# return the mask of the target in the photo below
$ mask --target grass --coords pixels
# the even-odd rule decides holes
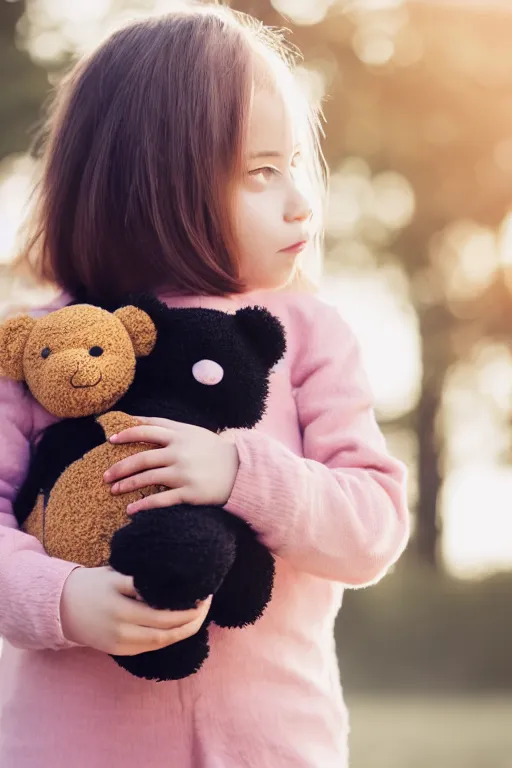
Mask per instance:
[[[449,697],[439,696],[433,697],[393,696],[384,694],[372,695],[346,696],[351,716],[351,757],[350,768],[512,768],[512,696]]]

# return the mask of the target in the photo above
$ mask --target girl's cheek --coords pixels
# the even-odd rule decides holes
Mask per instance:
[[[236,202],[236,236],[240,252],[248,257],[252,254],[262,254],[278,250],[283,245],[283,210],[284,202],[277,189],[269,189],[258,193],[251,192],[247,190],[241,191]]]
[[[283,196],[278,189],[270,189],[270,188],[257,195],[253,195],[247,202],[247,218],[252,228],[261,231],[262,225],[267,227],[272,230],[277,226],[282,225],[284,205]]]
[[[268,204],[263,193],[257,194],[246,193],[240,196],[237,214],[237,231],[240,238],[247,242],[257,236],[265,219],[268,214]]]

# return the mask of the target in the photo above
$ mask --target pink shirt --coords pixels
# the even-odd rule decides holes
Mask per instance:
[[[17,529],[10,503],[27,469],[31,440],[50,418],[16,383],[0,380],[0,632],[6,640],[0,662],[0,765],[4,768],[251,768],[344,768],[347,764],[348,723],[339,680],[333,630],[345,586],[360,587],[379,580],[404,549],[409,527],[403,466],[389,456],[372,411],[371,399],[354,337],[335,310],[308,295],[280,294],[229,299],[170,299],[169,303],[232,309],[258,300],[283,319],[288,335],[288,354],[273,374],[267,414],[255,430],[234,433],[242,464],[227,508],[251,524],[278,559],[274,597],[263,618],[251,627],[233,631],[210,626],[211,656],[198,674],[182,681],[158,684],[136,679],[118,667],[108,655],[72,645],[63,637],[59,616],[60,592],[74,565],[47,557],[37,540]]]

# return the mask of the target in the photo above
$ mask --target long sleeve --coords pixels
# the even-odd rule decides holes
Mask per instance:
[[[387,454],[384,440],[375,420],[369,387],[362,369],[358,346],[352,333],[334,309],[315,301],[309,312],[292,316],[295,341],[291,372],[303,445],[303,457],[298,456],[274,439],[257,430],[232,432],[240,457],[240,467],[232,494],[226,509],[250,523],[270,550],[303,571],[352,586],[361,586],[377,581],[399,557],[408,540],[409,524],[405,487],[405,467]]]
[[[44,551],[37,539],[19,530],[12,512],[12,501],[27,469],[30,456],[30,436],[32,428],[32,408],[29,398],[20,384],[0,378],[0,633],[14,646],[25,649],[62,649],[74,646],[63,637],[60,619],[60,599],[65,580],[76,565],[49,557]]]

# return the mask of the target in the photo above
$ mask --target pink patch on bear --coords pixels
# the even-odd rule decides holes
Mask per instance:
[[[219,364],[211,360],[205,359],[200,361],[199,361],[193,366],[192,371],[194,378],[200,383],[209,386],[216,385],[222,381],[224,374],[224,370]]]

